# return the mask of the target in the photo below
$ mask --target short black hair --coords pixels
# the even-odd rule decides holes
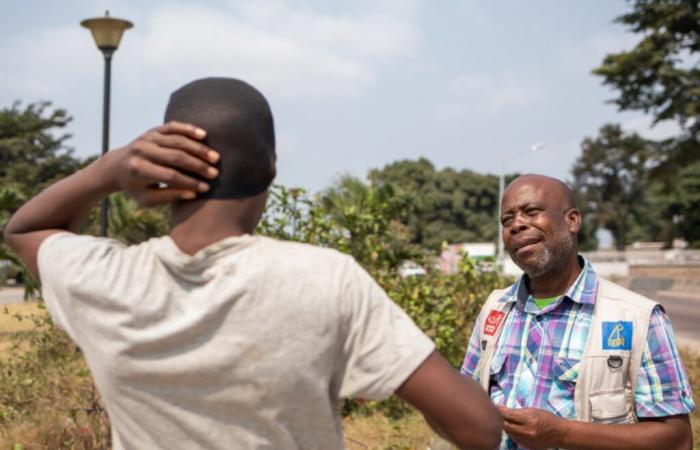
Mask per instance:
[[[237,79],[212,77],[192,81],[172,93],[165,112],[165,122],[174,121],[190,123],[204,129],[207,133],[205,144],[220,153],[221,157],[218,163],[220,174],[215,180],[209,181],[210,190],[202,194],[198,194],[198,198],[234,199],[254,196],[268,189],[275,176],[274,162],[276,157],[273,117],[268,102],[260,92],[248,83]]]

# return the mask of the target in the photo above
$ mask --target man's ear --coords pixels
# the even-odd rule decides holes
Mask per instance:
[[[273,155],[270,159],[270,167],[271,181],[275,179],[276,177],[276,155]]]
[[[578,209],[574,208],[569,208],[565,213],[565,219],[570,232],[577,235],[581,228],[582,218],[581,214]]]

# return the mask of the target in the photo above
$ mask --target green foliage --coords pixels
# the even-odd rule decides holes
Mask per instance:
[[[656,207],[654,209],[655,213],[651,222],[657,225],[657,233],[664,241],[669,241],[678,236],[684,237],[689,243],[691,247],[700,248],[700,202],[700,161],[679,169],[673,178],[667,178],[656,180],[650,189],[650,194]]]
[[[622,250],[629,241],[635,237],[632,233],[634,229],[644,223],[647,206],[646,191],[650,166],[654,161],[652,155],[652,144],[636,134],[625,134],[619,125],[606,124],[601,128],[597,137],[585,139],[582,144],[582,154],[575,163],[572,172],[574,176],[574,189],[579,202],[578,205],[587,221],[594,219],[598,225],[608,229],[614,234],[616,247]],[[644,237],[644,232],[637,231],[637,238]],[[585,222],[586,226],[590,227],[590,222]]]
[[[435,251],[439,250],[442,242],[486,242],[493,241],[497,238],[498,180],[495,176],[479,174],[469,170],[458,171],[448,168],[439,171],[426,159],[422,158],[417,161],[404,160],[390,164],[379,170],[371,171],[369,177],[373,185],[380,186],[388,185],[404,196],[410,199],[413,209],[400,219],[410,234],[410,242]]]
[[[72,120],[65,110],[61,109],[50,110],[50,102],[42,102],[31,104],[22,109],[17,101],[12,107],[0,109],[0,259],[10,260],[19,271],[21,280],[25,282],[25,298],[30,296],[37,290],[37,284],[29,272],[3,242],[2,233],[11,215],[25,201],[53,182],[81,168],[85,163],[72,157],[71,150],[64,145],[70,134],[60,132]]]
[[[603,82],[617,90],[618,96],[611,101],[624,111],[641,111],[652,115],[655,122],[674,120],[683,129],[679,135],[643,149],[637,154],[631,148],[625,153],[627,157],[648,160],[641,173],[632,171],[634,176],[640,176],[632,183],[625,179],[619,184],[637,188],[637,195],[617,196],[628,202],[612,221],[601,211],[605,206],[598,206],[593,210],[599,226],[612,226],[619,247],[629,240],[661,240],[669,243],[678,236],[692,242],[697,242],[698,213],[683,206],[687,201],[679,196],[687,194],[692,198],[692,188],[680,186],[694,176],[687,171],[679,178],[680,172],[700,161],[700,69],[697,56],[700,51],[700,4],[695,0],[633,0],[630,12],[615,19],[641,38],[633,49],[606,56],[601,65],[592,71],[603,78]],[[585,186],[585,180],[578,180],[580,189],[591,191],[599,188],[595,185]]]
[[[618,17],[617,21],[627,26],[631,31],[640,35],[641,39],[633,49],[606,56],[601,66],[595,69],[594,73],[603,77],[605,83],[618,90],[620,95],[612,101],[622,110],[640,110],[653,115],[656,121],[675,120],[693,134],[700,132],[700,68],[695,57],[700,50],[700,4],[695,0],[634,0],[631,12]]]
[[[65,141],[71,137],[66,133],[56,135],[73,119],[62,109],[49,110],[51,104],[47,102],[31,104],[21,109],[18,101],[12,107],[0,110],[0,186],[14,185],[29,197],[33,196],[52,182],[77,170],[82,166],[81,162],[71,156],[71,150],[65,146]]]
[[[128,244],[134,244],[142,242],[150,238],[165,235],[170,231],[171,225],[170,211],[168,207],[150,208],[141,208],[137,201],[122,193],[116,193],[109,196],[108,231],[109,236]],[[98,221],[96,215],[98,210],[95,208],[91,222],[93,231],[97,231]]]
[[[408,241],[410,234],[406,226],[402,223],[413,210],[414,206],[410,198],[404,193],[387,184],[377,186],[364,184],[361,180],[345,175],[333,186],[320,194],[317,205],[328,215],[329,220],[340,232],[344,238],[335,242],[333,246],[353,255],[357,261],[367,267],[393,268],[403,260],[422,257],[424,250]]]

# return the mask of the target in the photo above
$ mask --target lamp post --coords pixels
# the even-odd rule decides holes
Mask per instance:
[[[504,190],[505,179],[505,158],[501,156],[500,163],[501,169],[499,179],[499,183],[498,206],[497,211],[498,215],[497,219],[498,225],[498,234],[497,238],[498,248],[498,255],[497,260],[499,269],[502,271],[504,267],[504,262],[505,258],[504,253],[504,246],[502,236],[502,226],[500,218],[501,214],[502,198]],[[530,145],[529,151],[532,152],[536,152],[545,148],[545,144],[541,142]],[[524,152],[515,156],[523,156],[528,153]]]
[[[111,60],[114,53],[117,49],[121,40],[124,31],[133,27],[132,23],[126,20],[115,18],[109,16],[109,11],[105,11],[105,17],[86,19],[80,22],[81,26],[89,29],[98,48],[103,54],[105,63],[104,70],[103,126],[102,143],[102,156],[108,151],[109,143],[110,94],[111,88]],[[105,197],[101,204],[100,215],[100,232],[101,236],[107,236],[108,214],[108,201]]]

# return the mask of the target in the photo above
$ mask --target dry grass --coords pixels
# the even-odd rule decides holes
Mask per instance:
[[[27,340],[25,339],[19,341],[15,338],[34,332],[35,324],[30,317],[38,317],[46,315],[46,310],[40,306],[38,302],[29,302],[21,304],[13,304],[0,307],[0,360],[6,360],[10,352],[15,345],[27,346]]]
[[[693,397],[696,404],[696,411],[690,415],[694,441],[694,449],[700,450],[700,410],[697,409],[700,405],[700,353],[684,348],[681,349],[682,358],[686,368],[690,384],[693,391]]]
[[[369,416],[350,416],[343,419],[344,442],[347,450],[393,450],[426,449],[434,435],[419,413],[411,413],[398,420],[391,420],[380,413]]]

